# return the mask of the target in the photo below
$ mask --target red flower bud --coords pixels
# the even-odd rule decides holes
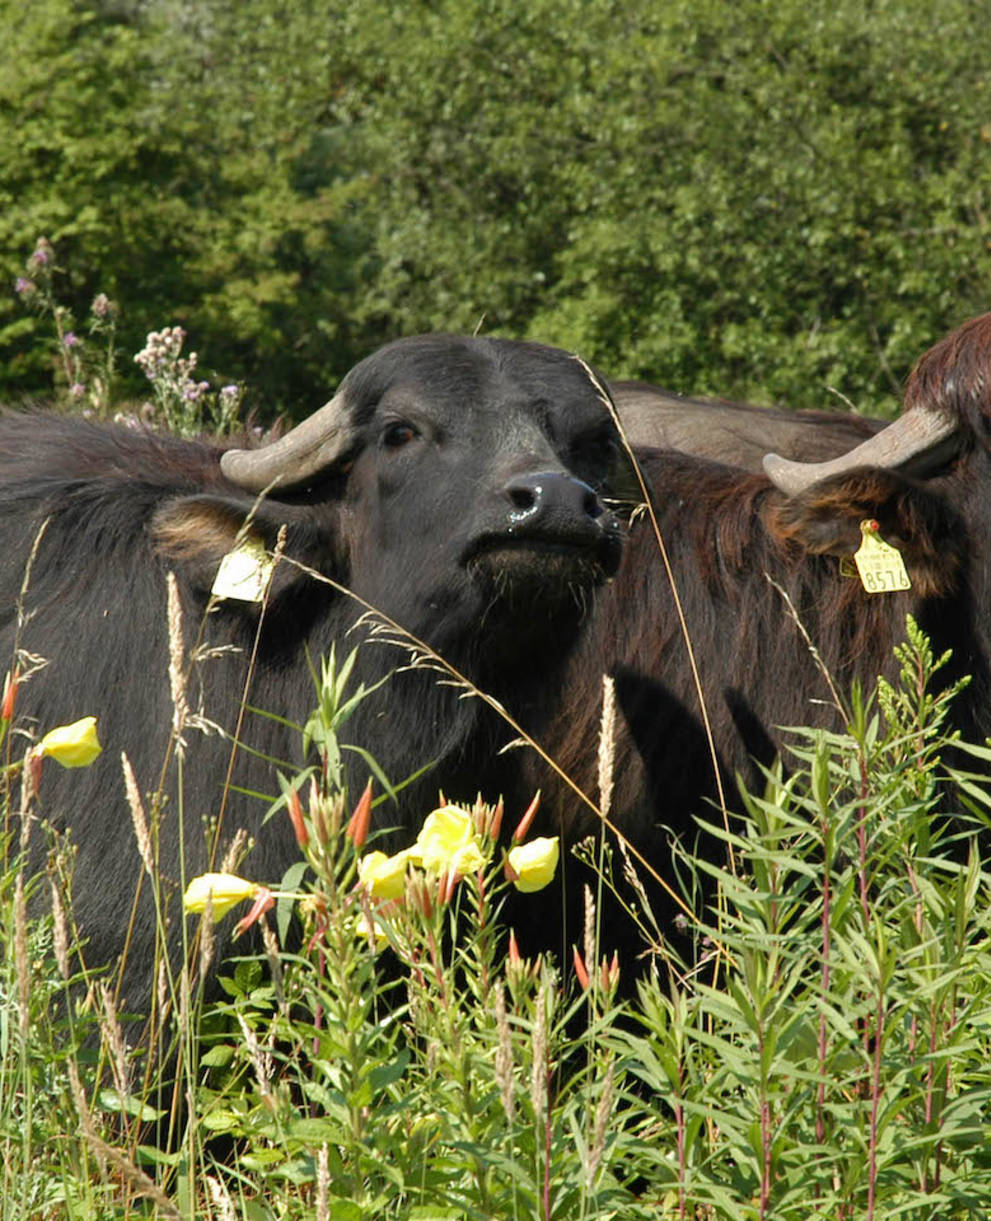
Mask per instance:
[[[449,869],[446,873],[441,876],[438,894],[438,901],[441,906],[448,904],[452,899],[457,885],[461,879],[461,874],[455,869]]]
[[[347,825],[345,833],[357,849],[363,847],[369,833],[372,802],[372,781],[370,777],[364,791],[355,808]]]
[[[294,787],[288,791],[286,801],[287,811],[294,830],[299,847],[305,849],[309,841],[309,833],[304,818],[303,811],[298,792]]]
[[[500,796],[491,816],[487,830],[488,834],[493,841],[498,840],[500,834],[504,810],[504,805],[502,797]]]
[[[512,837],[514,842],[521,842],[530,829],[540,804],[540,790],[538,790],[520,821]]]
[[[581,955],[576,947],[573,947],[573,960],[575,972],[583,990],[588,990],[590,986],[590,980],[589,975]]]
[[[508,961],[511,966],[516,967],[521,966],[522,960],[515,936],[515,932],[511,929],[509,934],[508,951]]]
[[[3,696],[0,705],[0,720],[10,722],[13,718],[17,692],[19,684],[19,670],[15,669],[12,673],[8,673],[5,679]]]
[[[600,970],[601,988],[607,994],[611,994],[618,984],[620,970],[618,956],[618,952],[614,951],[612,958],[609,962],[603,957]]]

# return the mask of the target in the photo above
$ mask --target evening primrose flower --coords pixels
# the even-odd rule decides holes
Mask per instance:
[[[358,868],[359,879],[373,897],[386,901],[397,900],[402,897],[405,887],[406,872],[410,861],[410,850],[404,850],[390,857],[380,851],[371,851],[361,858]]]
[[[463,876],[475,872],[484,867],[486,858],[476,838],[473,819],[467,811],[450,804],[435,809],[428,815],[413,847],[409,850],[411,862],[422,865],[426,872],[436,875],[453,872]]]
[[[88,716],[68,725],[57,727],[45,734],[38,745],[37,750],[40,755],[50,757],[66,768],[87,767],[101,754],[102,747],[98,741],[95,716]]]
[[[183,898],[183,908],[188,913],[204,913],[209,898],[212,902],[213,921],[217,922],[235,906],[244,900],[256,898],[262,888],[257,884],[233,874],[210,872],[196,877],[188,885]]]
[[[540,837],[514,847],[508,852],[508,862],[514,874],[513,883],[518,890],[524,893],[530,893],[542,889],[550,883],[553,878],[559,858],[559,837]]]

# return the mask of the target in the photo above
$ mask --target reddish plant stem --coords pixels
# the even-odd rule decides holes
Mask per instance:
[[[817,1092],[816,1135],[817,1143],[821,1145],[825,1142],[826,1054],[827,1056],[827,1027],[824,1007],[820,1012],[818,1028],[818,1043],[817,1052],[819,1081]],[[823,884],[822,941],[821,987],[823,1000],[828,995],[831,979],[830,957],[831,943],[831,883],[828,860],[825,866]]]
[[[674,1108],[676,1122],[678,1166],[679,1180],[678,1188],[679,1202],[679,1221],[685,1221],[687,1214],[686,1183],[686,1156],[684,1110],[680,1101],[681,1090],[684,1083],[684,1075],[682,1067],[679,1062],[678,1075],[679,1090]]]
[[[884,1002],[882,981],[878,979],[878,1001],[875,1019],[875,1036],[873,1060],[872,1095],[869,1142],[869,1171],[867,1221],[874,1221],[875,1213],[877,1169],[877,1128],[881,1097],[880,1079],[884,1026]]]
[[[857,838],[858,842],[858,875],[861,907],[865,928],[869,926],[870,920],[867,883],[867,820],[868,810],[867,806],[868,780],[867,761],[862,751],[860,757],[860,806],[858,812]]]
[[[550,1193],[551,1154],[552,1148],[551,1103],[551,1075],[548,1067],[546,1074],[545,1095],[546,1099],[545,1122],[545,1155],[543,1193],[543,1213],[544,1221],[551,1221]]]

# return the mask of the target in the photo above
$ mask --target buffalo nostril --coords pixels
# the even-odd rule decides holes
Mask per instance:
[[[598,496],[591,488],[587,488],[583,500],[583,508],[585,513],[592,519],[597,519],[604,511]]]
[[[531,512],[536,508],[541,490],[539,485],[531,486],[516,486],[508,488],[508,495],[513,508],[521,512],[527,513]]]

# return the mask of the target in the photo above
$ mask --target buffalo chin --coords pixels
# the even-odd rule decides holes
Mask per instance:
[[[557,543],[512,540],[487,546],[473,555],[467,565],[469,575],[491,606],[498,603],[500,620],[514,623],[514,633],[525,635],[528,630],[541,631],[542,625],[562,632],[570,620],[580,622],[589,606],[592,592],[609,578],[616,569],[609,555],[600,555],[602,550]]]

